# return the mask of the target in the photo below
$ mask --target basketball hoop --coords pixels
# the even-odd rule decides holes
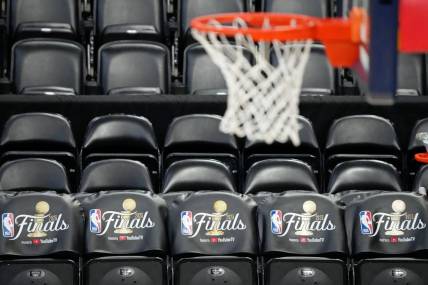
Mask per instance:
[[[191,22],[192,36],[199,41],[213,61],[220,69],[225,79],[228,89],[228,106],[220,127],[222,131],[242,137],[246,136],[250,140],[261,140],[267,143],[291,141],[296,146],[300,144],[298,119],[299,111],[299,99],[305,68],[309,58],[311,45],[314,41],[321,41],[325,46],[327,56],[334,67],[351,67],[359,60],[360,30],[364,15],[362,10],[356,9],[351,12],[349,19],[323,19],[301,15],[269,13],[237,13],[210,15],[196,18]],[[278,64],[271,64],[270,57],[276,57]],[[252,53],[252,59],[244,55],[246,51]]]

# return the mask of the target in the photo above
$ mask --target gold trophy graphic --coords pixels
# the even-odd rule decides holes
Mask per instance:
[[[121,221],[120,223],[121,227],[115,230],[114,233],[117,234],[131,234],[133,233],[132,229],[128,228],[127,226],[129,222],[130,218],[133,214],[133,210],[134,211],[136,207],[136,203],[134,199],[132,199],[128,198],[123,201],[122,206],[124,210],[125,211],[121,211]]]
[[[44,219],[46,215],[49,211],[50,207],[48,203],[44,201],[39,201],[35,206],[35,215],[34,213],[35,219],[36,229],[34,233],[29,233],[27,236],[30,238],[42,238],[47,236],[47,234],[42,230]]]
[[[295,234],[297,236],[312,236],[313,232],[309,230],[311,219],[311,218],[315,213],[317,209],[316,203],[310,200],[304,202],[302,207],[304,212],[303,214],[302,212],[302,228],[300,231],[296,231]]]
[[[224,235],[224,232],[220,230],[219,229],[221,225],[221,222],[223,214],[227,211],[227,204],[225,201],[219,200],[213,204],[213,208],[215,213],[213,213],[212,222],[213,220],[213,230],[207,232],[206,235],[209,236],[220,236]]]
[[[400,200],[394,200],[391,206],[393,211],[393,213],[391,213],[391,230],[385,232],[385,235],[390,236],[398,236],[405,235],[403,231],[399,230],[401,217],[403,213],[404,213],[406,209],[406,205],[404,201]]]

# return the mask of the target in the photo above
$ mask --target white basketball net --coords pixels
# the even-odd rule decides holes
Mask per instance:
[[[220,69],[225,79],[228,90],[228,100],[227,109],[221,123],[220,129],[224,132],[253,140],[263,141],[270,144],[276,141],[283,143],[289,140],[296,146],[300,144],[299,131],[300,127],[298,122],[299,108],[299,100],[304,70],[309,58],[312,40],[289,42],[274,41],[270,42],[256,42],[249,36],[237,33],[232,41],[216,33],[205,33],[192,29],[192,35],[204,48],[213,61]],[[241,19],[236,19],[232,26],[244,30],[248,25]],[[273,65],[269,59],[271,53],[277,60],[277,64]],[[211,22],[212,25],[222,25],[217,22]],[[268,22],[264,27],[269,28]],[[247,55],[252,54],[252,58]]]

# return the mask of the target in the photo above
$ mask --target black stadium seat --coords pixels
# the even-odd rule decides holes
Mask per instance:
[[[423,95],[425,90],[424,85],[425,80],[423,76],[424,64],[423,55],[399,54],[398,59],[398,70],[397,95],[412,95],[414,96]]]
[[[69,121],[59,114],[41,113],[24,113],[12,116],[5,124],[2,133],[0,143],[1,151],[0,160],[0,164],[12,160],[23,158],[45,158],[55,160],[61,163],[67,169],[70,180],[72,182],[77,169],[77,153],[76,144]]]
[[[156,94],[169,93],[170,79],[171,70],[168,48],[162,44],[150,42],[138,41],[121,41],[104,44],[99,50],[98,65],[98,83],[101,88],[102,94],[115,95],[123,95]]]
[[[329,9],[329,1],[325,0],[262,0],[262,11],[266,12],[285,13],[303,14],[311,16],[320,17],[326,17],[330,15]]]
[[[269,145],[259,141],[246,141],[244,151],[244,159],[245,169],[247,169],[256,162],[266,159],[273,158],[284,158],[289,159],[289,158],[302,160],[310,165],[314,171],[316,175],[319,175],[321,161],[320,159],[321,155],[316,135],[311,122],[306,118],[300,116],[298,120],[301,127],[299,134],[301,143],[297,148],[290,142],[282,144],[280,143],[276,143]]]
[[[343,285],[348,284],[348,267],[346,255],[347,251],[345,235],[345,229],[342,218],[342,211],[330,197],[314,193],[288,192],[282,194],[269,197],[259,204],[258,210],[260,238],[262,242],[261,252],[263,257],[264,279],[264,285],[289,284],[308,284]]]
[[[336,120],[331,126],[328,134],[325,153],[325,161],[326,169],[329,174],[337,164],[344,161],[358,159],[372,159],[385,161],[394,165],[401,172],[402,159],[401,150],[394,127],[391,122],[384,118],[371,115],[356,115],[341,118]]]
[[[298,160],[286,159],[265,159],[267,160],[260,161],[252,165],[247,172],[246,181],[244,189],[244,194],[257,194],[265,192],[274,193],[280,193],[288,191],[300,190],[304,191],[319,192],[318,182],[311,167],[306,163]]]
[[[0,207],[2,214],[3,235],[0,241],[0,268],[1,284],[8,285],[38,284],[65,285],[79,285],[79,260],[83,247],[83,221],[80,206],[72,196],[66,195],[59,195],[52,192],[39,193],[28,192],[15,195],[0,194]]]
[[[416,174],[414,178],[414,181],[412,190],[415,192],[417,192],[423,188],[426,190],[424,191],[428,191],[428,165],[423,165]]]
[[[225,191],[236,192],[236,188],[234,179],[230,171],[223,163],[214,160],[200,159],[188,159],[175,162],[166,170],[163,181],[162,193],[192,192],[197,191]]]
[[[183,76],[186,89],[186,93],[197,95],[227,95],[227,89],[226,82],[223,75],[220,70],[211,59],[202,46],[196,43],[189,46],[185,49],[184,54]],[[246,52],[245,55],[248,59],[252,58],[250,52]]]
[[[62,165],[55,161],[51,160],[35,158],[29,158],[27,159],[21,159],[7,162],[0,167],[0,191],[54,191],[58,193],[71,193],[66,171]]]
[[[256,216],[256,203],[248,197],[229,192],[196,192],[189,195],[184,194],[177,198],[174,202],[169,204],[168,227],[171,254],[173,258],[172,266],[173,266],[174,285],[226,284],[236,284],[257,285],[256,256],[258,252],[258,244]]]
[[[426,197],[419,194],[390,192],[373,195],[355,201],[346,208],[345,215],[345,224],[347,228],[347,234],[350,254],[353,258],[354,285],[392,285],[403,284],[422,285],[427,284],[428,274],[427,270],[428,264],[425,253],[428,249],[428,241],[426,233],[426,227],[428,219],[428,211],[426,201]]]
[[[410,180],[409,182],[411,183],[416,173],[422,164],[418,162],[414,159],[415,154],[419,153],[423,153],[427,151],[425,147],[423,142],[416,137],[420,133],[424,133],[428,132],[428,118],[424,118],[426,119],[419,120],[415,125],[412,130],[410,137],[406,156],[407,160],[407,168]]]
[[[153,192],[154,191],[149,172],[146,166],[140,162],[126,159],[108,159],[106,160],[97,161],[88,165],[83,171],[79,189],[80,189],[80,192],[91,193],[101,191],[110,191],[141,190]]]
[[[242,12],[247,11],[247,0],[219,0],[215,1],[207,0],[180,0],[178,10],[179,33],[182,38],[182,44],[187,45],[187,43],[191,42],[191,37],[189,32],[190,24],[191,20],[196,17],[205,15],[222,13],[235,12]]]
[[[168,167],[173,162],[188,158],[216,159],[226,164],[235,176],[238,172],[239,160],[239,148],[236,138],[230,135],[223,133],[219,129],[221,117],[217,115],[198,114],[194,114],[175,118],[168,128],[165,140],[163,154],[164,168]]]
[[[76,95],[83,93],[83,82],[85,78],[85,71],[84,67],[85,57],[85,53],[82,46],[74,42],[62,40],[31,39],[33,40],[23,40],[16,43],[12,48],[11,77],[14,87],[14,91],[18,94],[43,95]]]
[[[336,194],[354,190],[361,191],[390,191],[397,192],[402,190],[401,180],[397,170],[394,166],[383,161],[369,160],[354,160],[341,163],[335,167],[330,178],[327,192],[331,194]]]
[[[81,151],[81,163],[83,168],[95,161],[117,158],[136,160],[141,162],[149,169],[153,184],[157,183],[159,172],[159,152],[155,134],[152,125],[146,118],[130,115],[107,115],[99,117],[93,119],[88,125]]]
[[[111,0],[95,0],[94,17],[96,28],[95,34],[100,42],[104,42],[123,39],[141,39],[165,41],[166,16],[166,0],[123,0],[119,1]]]
[[[167,264],[166,260],[167,250],[167,233],[165,224],[167,213],[165,202],[157,196],[150,192],[138,191],[110,191],[99,194],[91,194],[80,198],[88,222],[85,231],[86,250],[85,261],[83,268],[84,284],[90,285],[107,284],[116,285],[123,284],[168,285]]]
[[[78,1],[74,0],[8,0],[9,33],[15,41],[21,38],[42,36],[43,37],[76,38],[79,30],[79,16]]]

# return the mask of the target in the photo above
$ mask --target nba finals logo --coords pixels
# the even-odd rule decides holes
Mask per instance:
[[[370,236],[371,237],[377,236],[381,231],[384,232],[385,236],[403,236],[406,231],[421,230],[426,228],[426,223],[419,217],[419,213],[411,214],[406,212],[406,205],[404,201],[400,200],[394,200],[391,205],[392,212],[388,213],[378,212],[373,214],[369,211],[362,211],[359,213],[361,234]]]
[[[42,238],[47,237],[47,232],[55,232],[67,230],[69,226],[63,219],[61,214],[57,215],[49,214],[50,206],[46,201],[38,201],[35,206],[35,213],[31,215],[22,214],[15,217],[13,213],[2,213],[2,225],[3,237],[8,238],[11,240],[16,240],[25,232],[27,232],[27,237],[32,238]],[[15,226],[17,229],[15,232]]]
[[[110,228],[113,228],[115,234],[124,235],[128,235],[133,234],[134,230],[138,229],[155,228],[155,223],[151,219],[148,212],[136,212],[137,205],[134,199],[129,198],[122,201],[122,211],[105,211],[103,214],[101,209],[91,209],[89,212],[89,226],[90,232],[100,236],[105,235]]]
[[[213,208],[214,212],[210,213],[194,213],[191,211],[182,211],[180,215],[181,221],[181,235],[192,238],[196,237],[203,228],[205,231],[205,236],[219,237],[224,235],[226,231],[245,230],[247,227],[244,222],[240,218],[240,214],[229,214],[227,213],[228,206],[226,202],[221,200],[213,202]]]
[[[307,237],[313,236],[314,232],[331,231],[336,229],[336,227],[329,217],[329,214],[317,214],[317,206],[314,201],[308,200],[303,203],[302,207],[303,213],[284,213],[280,210],[274,210],[270,211],[270,221],[272,234],[282,237],[287,236],[292,230],[296,236]]]

